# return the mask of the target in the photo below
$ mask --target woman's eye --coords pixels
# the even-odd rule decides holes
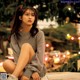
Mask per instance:
[[[35,16],[35,14],[30,14],[33,16]]]
[[[33,13],[31,14],[24,14],[27,16],[35,16],[35,14]]]
[[[24,14],[28,16],[30,14]]]

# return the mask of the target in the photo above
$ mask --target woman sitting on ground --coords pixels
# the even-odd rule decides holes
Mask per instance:
[[[36,9],[35,9],[32,7],[23,8],[22,6],[19,6],[17,9],[15,17],[13,26],[11,32],[10,45],[14,53],[13,56],[14,54],[14,61],[9,60],[5,60],[3,64],[3,66],[7,73],[11,73],[10,74],[7,80],[32,80],[30,79],[35,80],[41,80],[41,76],[42,78],[45,74],[45,67],[43,63],[43,59],[45,51],[45,40],[44,33],[40,30],[37,28],[37,20],[38,18]]]

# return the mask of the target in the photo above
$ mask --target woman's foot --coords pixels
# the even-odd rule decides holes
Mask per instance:
[[[18,80],[18,78],[13,75],[8,75],[10,76],[6,79],[9,80]]]

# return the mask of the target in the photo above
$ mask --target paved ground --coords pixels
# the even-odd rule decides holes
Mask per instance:
[[[52,73],[47,73],[45,77],[44,76],[42,80],[80,80],[80,73],[76,72],[50,72]]]
[[[80,72],[49,72],[51,73],[46,73],[45,77],[44,77],[40,80],[80,80]],[[3,72],[5,72],[4,68],[2,66],[2,62],[0,60],[0,73]],[[1,80],[1,79],[0,78],[0,80]]]

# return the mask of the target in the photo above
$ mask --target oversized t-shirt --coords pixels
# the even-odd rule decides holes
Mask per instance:
[[[14,61],[17,63],[18,58],[20,54],[21,46],[25,43],[29,43],[32,47],[35,52],[35,54],[34,58],[31,62],[30,64],[26,65],[26,68],[28,68],[32,70],[32,71],[36,71],[41,74],[43,74],[42,77],[44,74],[43,75],[44,71],[43,68],[44,66],[43,61],[45,50],[45,39],[43,31],[39,30],[39,32],[33,37],[31,36],[29,32],[20,32],[20,36],[21,34],[20,39],[21,40],[17,40],[15,35],[14,33],[11,37],[11,43],[10,43],[12,50],[13,48],[14,55],[13,53],[14,59]]]

